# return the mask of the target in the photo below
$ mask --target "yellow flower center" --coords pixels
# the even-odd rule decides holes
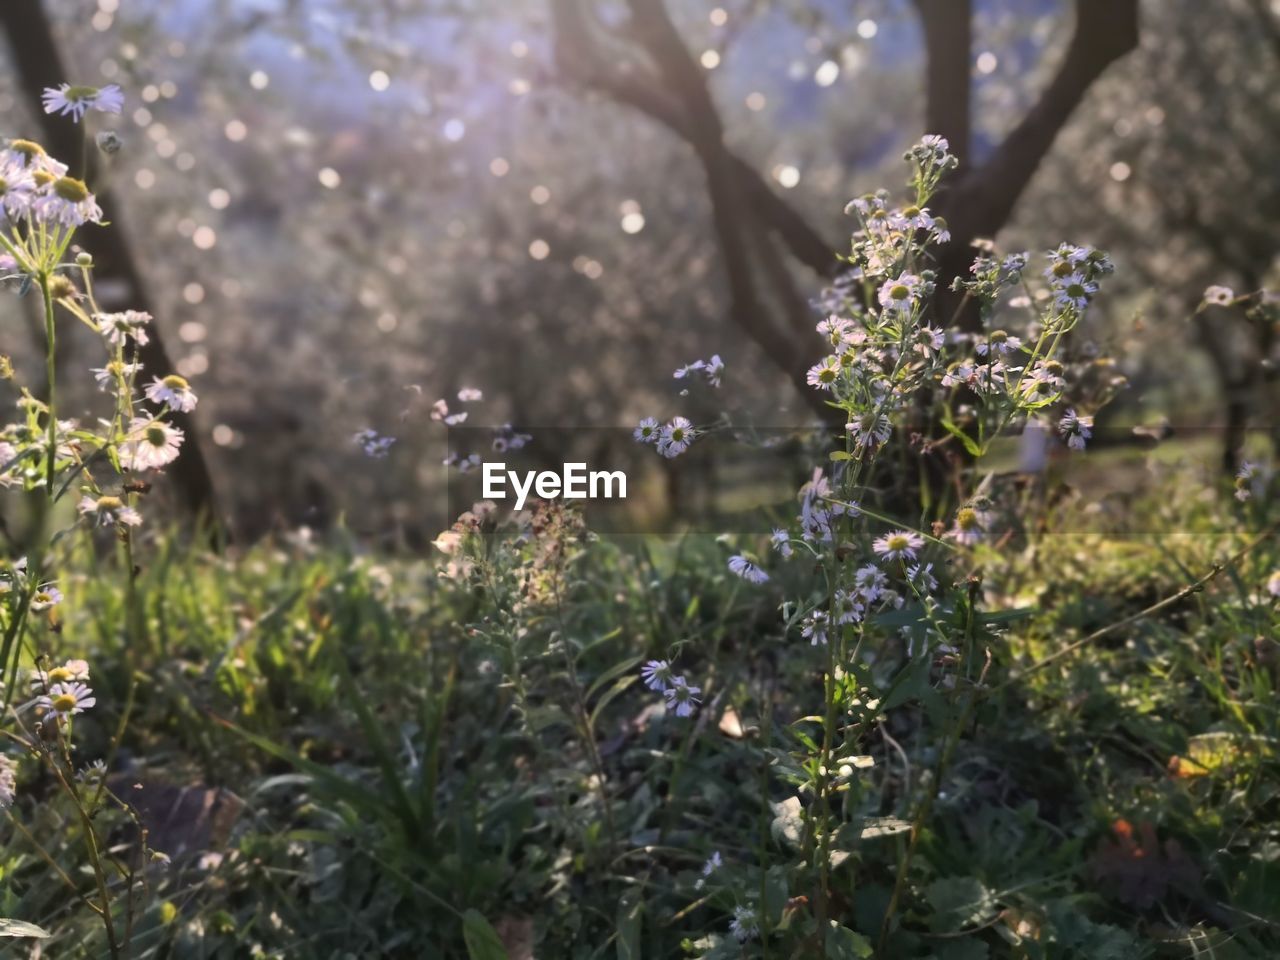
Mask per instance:
[[[189,389],[189,384],[187,380],[180,376],[175,374],[171,374],[163,378],[163,384],[173,390],[185,390]]]
[[[68,681],[72,679],[72,674],[64,667],[58,667],[49,671],[48,676],[50,681],[55,683]]]
[[[81,203],[89,198],[90,194],[84,182],[70,177],[61,177],[53,183],[53,191],[61,198],[72,203]]]
[[[895,284],[890,290],[890,298],[894,300],[904,300],[908,298],[910,294],[909,287],[904,284]]]
[[[908,536],[900,534],[889,536],[887,544],[891,551],[902,551],[909,547],[910,543]]]
[[[166,442],[166,433],[160,425],[153,424],[146,429],[144,436],[147,442],[155,446],[160,447],[164,446]]]
[[[120,509],[123,505],[121,499],[114,496],[106,495],[98,498],[96,506],[99,511],[112,511]]]
[[[10,150],[23,156],[24,160],[24,165],[29,165],[34,158],[45,155],[46,151],[39,144],[32,141],[21,139],[16,139],[10,142],[9,148]]]
[[[991,333],[989,339],[992,344],[998,344],[1005,343],[1008,338],[1007,332],[1000,330],[996,330]]]
[[[1067,276],[1073,272],[1073,265],[1069,262],[1064,260],[1055,264],[1052,269],[1054,276],[1059,278]]]
[[[958,527],[963,530],[970,530],[978,527],[978,519],[976,511],[971,508],[962,508],[957,512],[956,521]]]
[[[915,206],[906,207],[903,212],[904,216],[911,218],[918,216],[921,212],[919,207]]]
[[[54,709],[60,713],[67,713],[73,710],[76,704],[76,699],[73,695],[64,693],[52,698],[51,702]]]
[[[76,102],[87,99],[91,99],[97,96],[99,92],[99,88],[90,86],[79,85],[70,87],[63,94],[66,99],[71,102]]]
[[[837,371],[829,366],[821,370],[818,377],[819,381],[823,383],[831,383],[835,381],[837,375]]]

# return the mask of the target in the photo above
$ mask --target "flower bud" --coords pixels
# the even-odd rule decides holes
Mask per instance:
[[[118,152],[124,143],[116,132],[108,130],[98,132],[95,139],[98,149],[104,154],[110,156]]]
[[[82,268],[90,268],[93,264],[93,258],[91,254],[82,251],[76,255],[76,265]]]

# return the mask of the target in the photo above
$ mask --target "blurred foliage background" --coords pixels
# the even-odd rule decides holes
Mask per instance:
[[[1064,239],[1107,247],[1120,269],[1084,334],[1120,357],[1131,386],[1108,419],[1119,427],[1225,428],[1228,462],[1246,429],[1275,430],[1275,325],[1236,309],[1195,312],[1208,283],[1250,292],[1275,281],[1280,179],[1280,10],[1274,0],[1116,0],[195,0],[5,0],[0,24],[9,33],[0,76],[0,134],[44,138],[34,105],[38,82],[120,83],[129,99],[113,125],[123,144],[97,174],[137,275],[116,285],[120,306],[138,304],[141,283],[174,367],[196,381],[202,397],[194,433],[207,458],[220,513],[240,536],[345,518],[354,529],[414,545],[436,533],[423,504],[443,482],[444,432],[427,417],[432,400],[472,385],[487,394],[471,423],[614,427],[671,411],[671,369],[717,351],[727,360],[733,402],[772,426],[805,421],[813,414],[795,387],[792,357],[812,355],[810,298],[822,287],[824,261],[847,242],[846,200],[897,178],[900,152],[927,130],[949,135],[968,172],[941,202],[960,243],[996,233],[1002,249],[1047,248]],[[2,349],[38,377],[35,303],[3,297]],[[367,460],[349,438],[368,426],[399,438],[388,460]],[[50,77],[31,52],[53,41],[67,75]],[[80,345],[63,363],[97,365],[87,332]]]

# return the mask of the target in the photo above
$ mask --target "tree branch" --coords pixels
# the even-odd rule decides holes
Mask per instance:
[[[1076,27],[1061,67],[1040,98],[982,167],[956,184],[943,208],[957,242],[964,244],[975,237],[993,235],[1007,222],[1012,210],[1059,133],[1092,84],[1109,65],[1136,47],[1139,39],[1138,0],[1076,0]]]

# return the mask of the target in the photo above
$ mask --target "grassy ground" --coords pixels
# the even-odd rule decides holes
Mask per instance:
[[[88,658],[99,705],[77,727],[79,761],[108,760],[111,785],[171,861],[148,865],[149,897],[134,922],[132,957],[518,957],[809,957],[815,907],[810,877],[790,864],[803,835],[806,710],[821,682],[803,640],[783,635],[777,607],[790,585],[784,571],[763,591],[725,573],[726,544],[713,539],[595,541],[567,522],[545,526],[523,543],[496,542],[474,582],[444,578],[438,560],[378,560],[341,539],[296,537],[219,558],[173,536],[149,545],[138,579],[146,616],[129,627],[121,571],[87,538],[64,543],[62,621],[36,629],[42,654]],[[1042,532],[1022,531],[950,573],[973,580],[992,662],[949,756],[935,662],[895,693],[858,745],[868,760],[845,794],[855,832],[836,838],[827,875],[831,914],[848,934],[824,939],[825,956],[908,958],[1262,958],[1280,955],[1280,787],[1277,607],[1264,585],[1280,560],[1274,536],[1166,606],[1267,527],[1264,508],[1183,493],[1177,481],[1122,509],[1066,498],[1043,515]],[[75,820],[61,812],[39,766],[23,765],[13,814],[0,830],[0,914],[46,927],[45,956],[104,956],[100,920],[68,891],[88,888]],[[687,721],[667,715],[636,674],[642,659],[667,655],[674,643],[706,706]],[[750,901],[770,917],[763,936],[742,946],[727,932],[736,907]],[[892,643],[867,653],[868,677],[907,654]],[[112,835],[126,860],[139,826],[127,816]],[[897,920],[882,939],[882,919],[896,894]],[[716,851],[724,864],[704,878],[701,866]]]

